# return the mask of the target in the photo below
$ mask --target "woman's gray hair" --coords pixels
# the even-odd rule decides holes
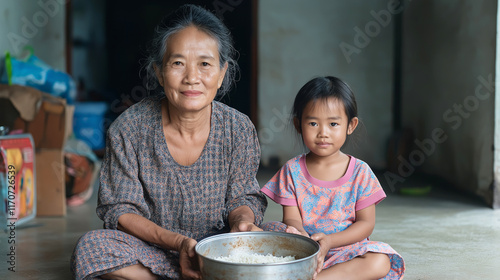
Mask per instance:
[[[233,46],[233,41],[229,29],[224,25],[222,21],[209,11],[196,5],[187,4],[180,7],[172,13],[165,17],[156,28],[155,37],[152,41],[148,55],[143,66],[146,72],[146,88],[149,90],[155,90],[159,85],[154,66],[161,70],[163,66],[163,59],[167,49],[167,41],[170,36],[189,26],[194,26],[214,38],[218,44],[219,62],[222,69],[227,62],[227,68],[223,82],[217,94],[218,97],[222,97],[229,92],[236,80],[236,74],[240,71],[235,57],[237,53]]]

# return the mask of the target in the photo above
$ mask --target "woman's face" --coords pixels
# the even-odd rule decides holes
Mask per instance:
[[[170,36],[167,42],[167,49],[164,58],[162,70],[156,69],[158,79],[163,88],[170,104],[179,110],[190,112],[197,112],[209,106],[215,97],[218,90],[222,84],[227,67],[226,64],[222,69],[219,62],[218,43],[214,38],[192,26],[190,26]]]

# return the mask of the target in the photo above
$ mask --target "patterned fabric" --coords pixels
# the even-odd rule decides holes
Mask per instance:
[[[77,265],[72,267],[72,271],[76,279],[96,279],[100,275],[108,273],[124,267],[140,263],[151,270],[154,274],[163,276],[166,279],[178,279],[180,274],[178,259],[178,253],[174,251],[165,250],[149,244],[137,238],[118,230],[103,229],[91,231],[81,237],[73,255],[71,262]]]
[[[303,220],[303,227],[309,235],[320,232],[330,234],[342,231],[355,222],[355,213],[373,204],[377,204],[386,197],[384,192],[378,180],[366,163],[351,156],[347,170],[344,176],[334,181],[322,181],[311,176],[307,170],[305,161],[306,157],[304,153],[288,161],[261,190],[275,202],[284,205],[298,207]],[[370,241],[366,239],[358,243],[338,248],[331,249],[326,257],[323,270],[337,263],[344,262],[368,252],[386,253],[391,258],[391,272],[383,279],[399,279],[403,277],[405,268],[403,259],[397,252],[388,245],[382,242]],[[270,222],[263,226],[264,230],[283,231],[287,226],[279,222]]]
[[[169,230],[198,240],[211,235],[229,231],[228,216],[231,211],[240,206],[246,205],[254,211],[257,226],[261,223],[267,203],[261,191],[255,176],[260,162],[260,149],[255,129],[248,117],[225,105],[216,101],[212,102],[211,130],[205,147],[197,161],[189,166],[179,165],[170,154],[163,133],[161,114],[161,100],[164,96],[157,96],[147,98],[131,107],[116,119],[108,130],[106,154],[101,169],[97,214],[104,222],[104,229],[117,229],[118,218],[125,213],[134,213],[140,215]],[[96,262],[81,263],[73,262],[78,280],[99,270],[99,255],[89,257]],[[113,265],[118,268],[125,265],[120,257]],[[179,278],[174,269],[169,271],[168,277]],[[93,253],[77,248],[76,254],[89,254]],[[173,268],[178,264],[168,261]],[[138,260],[140,255],[131,258]]]

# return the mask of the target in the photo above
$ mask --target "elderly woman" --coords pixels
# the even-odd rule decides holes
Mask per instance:
[[[218,92],[222,94],[228,91],[233,82],[237,65],[233,58],[234,50],[229,31],[218,18],[211,13],[197,6],[185,5],[166,17],[158,27],[157,39],[153,41],[152,53],[146,68],[163,88],[162,95],[149,97],[136,104],[120,115],[108,130],[106,154],[102,164],[97,214],[104,222],[105,229],[92,231],[84,235],[77,244],[72,259],[72,269],[76,279],[165,279],[200,279],[194,247],[202,238],[221,232],[258,231],[266,206],[266,200],[260,193],[256,175],[260,158],[260,150],[255,129],[248,117],[231,108],[214,100]]]

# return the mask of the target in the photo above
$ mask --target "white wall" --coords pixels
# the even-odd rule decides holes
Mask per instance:
[[[459,188],[484,196],[489,203],[492,196],[490,187],[493,181],[494,95],[497,6],[495,1],[412,1],[406,9],[404,16],[404,33],[403,54],[404,58],[403,81],[403,124],[413,129],[417,140],[427,142],[426,148],[414,148],[414,158],[409,160],[416,168],[420,168],[425,172],[442,176]],[[437,143],[431,136],[436,132],[441,134]],[[422,161],[417,158],[418,151],[425,155]]]
[[[279,156],[281,164],[302,151],[288,120],[289,112],[295,95],[303,84],[315,76],[332,75],[341,78],[352,87],[357,97],[359,114],[364,126],[358,127],[360,133],[355,147],[348,152],[366,161],[374,167],[379,168],[385,167],[386,143],[391,131],[391,121],[393,45],[393,1],[382,0],[370,1],[357,0],[353,1],[339,1],[321,0],[307,1],[293,0],[287,1],[267,0],[259,2],[259,37],[258,62],[259,66],[258,87],[259,126],[258,130],[262,148],[262,160],[265,165],[271,156]],[[375,20],[379,13],[390,16]]]
[[[0,51],[2,58],[6,50],[9,51],[13,56],[20,56],[25,45],[29,45],[33,46],[37,56],[53,67],[66,72],[65,51],[65,0],[1,0],[0,5]]]

